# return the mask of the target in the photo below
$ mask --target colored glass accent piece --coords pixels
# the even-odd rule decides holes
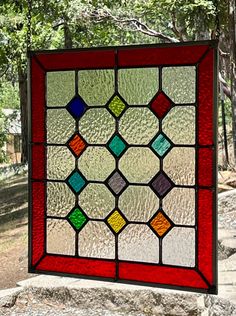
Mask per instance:
[[[68,217],[69,221],[76,230],[80,230],[84,225],[87,221],[87,217],[85,215],[79,208],[75,208],[70,214]]]
[[[123,216],[116,210],[108,217],[107,221],[109,225],[115,233],[119,233],[121,229],[125,226],[126,222]]]
[[[159,134],[157,138],[153,141],[152,145],[151,145],[154,150],[156,151],[159,156],[163,157],[171,146],[171,144],[163,134],[161,134],[163,133]]]
[[[163,118],[171,107],[171,102],[163,92],[159,92],[151,103],[151,108],[155,114],[156,114],[159,119]]]
[[[171,182],[163,172],[160,172],[152,183],[152,186],[155,192],[161,197],[163,197],[167,192],[168,191],[172,188],[173,184]]]
[[[113,114],[117,117],[119,117],[124,110],[126,106],[122,100],[121,100],[119,96],[116,95],[110,102],[108,108],[109,106],[109,108]]]
[[[172,225],[163,213],[164,212],[159,211],[155,217],[151,220],[150,224],[155,231],[158,235],[158,236],[162,237]]]
[[[118,157],[119,157],[126,148],[126,144],[123,141],[120,136],[116,135],[112,138],[112,139],[110,143],[109,142],[109,147],[114,154]]]
[[[117,171],[109,178],[108,183],[109,188],[116,194],[119,194],[127,185],[126,181],[125,180],[121,174]]]
[[[86,105],[84,101],[79,97],[75,97],[68,103],[67,108],[68,112],[76,119],[79,119],[83,114],[86,108]]]
[[[80,192],[85,185],[85,181],[83,177],[76,171],[74,172],[70,175],[68,179],[68,183],[71,189],[72,188],[76,193]]]
[[[70,149],[75,156],[79,157],[83,151],[85,149],[86,145],[82,138],[77,134],[75,134],[72,138],[71,140],[70,138],[68,145]]]

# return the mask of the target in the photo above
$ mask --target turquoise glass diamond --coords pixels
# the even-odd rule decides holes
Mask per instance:
[[[126,147],[126,145],[121,138],[117,135],[115,135],[109,144],[109,147],[114,154],[115,154],[118,158],[125,149]]]
[[[157,137],[153,142],[151,146],[156,152],[161,157],[165,155],[165,154],[172,145],[171,144],[167,139],[164,134],[160,133]]]
[[[68,185],[77,193],[82,190],[82,189],[85,185],[85,181],[83,177],[76,171],[74,172],[69,176],[68,181]]]

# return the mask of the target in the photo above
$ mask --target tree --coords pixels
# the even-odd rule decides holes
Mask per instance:
[[[178,42],[192,40],[203,40],[219,38],[219,45],[220,67],[219,80],[222,85],[223,91],[227,97],[231,100],[232,107],[233,135],[235,163],[236,161],[236,67],[236,56],[235,31],[236,25],[235,0],[190,0],[163,0],[133,1],[127,0],[122,8],[118,6],[106,7],[93,6],[92,8],[87,8],[79,14],[98,23],[106,21],[110,21],[126,30],[133,32],[138,32],[153,38],[157,38],[162,42]],[[227,82],[227,81],[231,81],[231,90]]]
[[[235,12],[235,0],[127,0],[39,0],[35,1],[31,0],[3,0],[0,9],[0,44],[0,75],[12,77],[19,81],[20,99],[20,105],[22,116],[23,161],[27,161],[27,72],[27,60],[26,56],[27,48],[33,49],[70,48],[72,47],[118,45],[134,43],[147,43],[172,42],[216,38],[220,29],[220,79],[223,85],[223,89],[228,98],[232,99],[234,122],[234,135],[236,130],[235,121],[235,71],[231,65],[235,65],[233,33],[229,31],[235,27],[235,19],[231,18],[236,14],[230,13],[230,24],[228,23],[229,17],[229,12]],[[231,81],[231,92],[227,81]],[[230,42],[231,50],[227,51]]]
[[[230,20],[229,18],[230,39],[230,55],[231,75],[231,88],[232,94],[231,98],[232,106],[232,124],[233,124],[232,128],[233,132],[234,152],[235,160],[236,158],[236,7],[235,0],[230,0],[229,3],[229,14]]]

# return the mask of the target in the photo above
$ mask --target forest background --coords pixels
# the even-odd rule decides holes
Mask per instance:
[[[191,41],[215,39],[219,39],[219,80],[221,88],[219,92],[219,104],[223,102],[225,109],[225,117],[230,145],[232,147],[234,163],[236,159],[236,25],[235,0],[100,0],[1,0],[0,9],[0,163],[7,159],[2,148],[7,136],[6,129],[7,119],[4,115],[3,109],[19,109],[21,114],[22,133],[21,137],[22,143],[22,164],[27,162],[28,123],[27,96],[27,50],[70,48],[79,48],[83,47],[136,44]],[[219,134],[222,130],[222,113],[219,115]]]

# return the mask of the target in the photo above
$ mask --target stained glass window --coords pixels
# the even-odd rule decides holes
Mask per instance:
[[[30,211],[29,272],[69,275],[184,289],[189,289],[201,292],[216,293],[216,112],[217,45],[215,41],[193,43],[56,51],[34,52],[30,54],[31,125],[30,132]]]

